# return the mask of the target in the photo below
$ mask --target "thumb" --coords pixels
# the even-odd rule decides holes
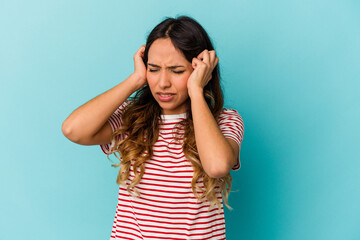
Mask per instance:
[[[192,61],[192,66],[194,69],[198,66],[201,61],[197,58],[193,58]]]

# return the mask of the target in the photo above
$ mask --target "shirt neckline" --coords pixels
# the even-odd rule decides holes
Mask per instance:
[[[160,115],[162,119],[173,119],[186,118],[187,114],[188,113],[182,113],[178,114],[174,114],[164,115],[162,114]]]

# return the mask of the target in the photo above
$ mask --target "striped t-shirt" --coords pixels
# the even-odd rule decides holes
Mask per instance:
[[[120,185],[118,203],[110,239],[154,240],[215,239],[225,239],[225,223],[222,196],[219,188],[215,188],[218,199],[222,205],[220,213],[216,204],[208,211],[210,205],[208,201],[199,202],[192,192],[191,183],[194,171],[192,165],[186,158],[182,150],[182,140],[176,142],[172,133],[177,123],[186,118],[186,113],[173,115],[161,115],[162,121],[159,131],[159,137],[153,148],[153,157],[145,162],[145,172],[139,184],[134,187],[140,192],[140,197],[134,197],[129,194],[124,186]],[[220,128],[225,137],[233,139],[240,145],[243,139],[244,129],[243,120],[236,110],[224,109],[219,117],[218,122]],[[124,107],[130,102],[125,102],[110,116],[109,121],[113,131],[120,127],[122,123],[121,117]],[[109,144],[99,145],[104,153],[108,155],[114,144],[114,140]],[[129,178],[126,183],[128,186],[135,176],[131,165]],[[231,170],[237,171],[240,167],[239,156],[237,163]],[[203,189],[202,177],[197,184]],[[119,140],[125,136],[119,136]]]

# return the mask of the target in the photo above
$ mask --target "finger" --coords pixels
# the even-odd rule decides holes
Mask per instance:
[[[197,58],[201,60],[202,60],[203,56],[205,50],[203,51],[202,52],[198,54]]]
[[[212,68],[213,67],[217,64],[215,62],[216,58],[216,54],[214,50],[210,50],[212,51],[209,51],[209,60]]]
[[[192,67],[195,69],[200,63],[201,65],[201,60],[200,60],[197,58],[193,58],[192,61]]]
[[[207,67],[209,65],[204,62],[204,61],[197,58],[193,58],[193,59],[192,63],[196,65],[196,67],[203,66],[203,67]]]
[[[219,60],[218,56],[217,58],[216,56],[215,63],[214,67],[218,64]]]
[[[205,54],[209,52],[207,49],[205,49],[199,54],[198,54],[197,58],[201,60],[202,62],[204,58],[204,56]]]
[[[138,53],[144,51],[145,49],[145,45],[142,45],[137,51]]]
[[[208,50],[204,50],[203,57],[202,61],[205,63],[209,66],[211,66],[210,62],[210,58],[209,51]]]
[[[138,49],[137,54],[141,56],[144,52],[145,50],[146,45],[143,45]]]
[[[145,51],[146,45],[142,45],[140,49],[140,52],[144,53],[143,52]]]

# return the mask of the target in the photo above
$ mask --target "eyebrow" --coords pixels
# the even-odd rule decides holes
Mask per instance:
[[[173,69],[180,67],[185,67],[182,65],[176,65],[174,66],[170,66],[166,68]],[[150,66],[159,68],[161,67],[155,64],[149,63],[147,64],[150,65]]]

